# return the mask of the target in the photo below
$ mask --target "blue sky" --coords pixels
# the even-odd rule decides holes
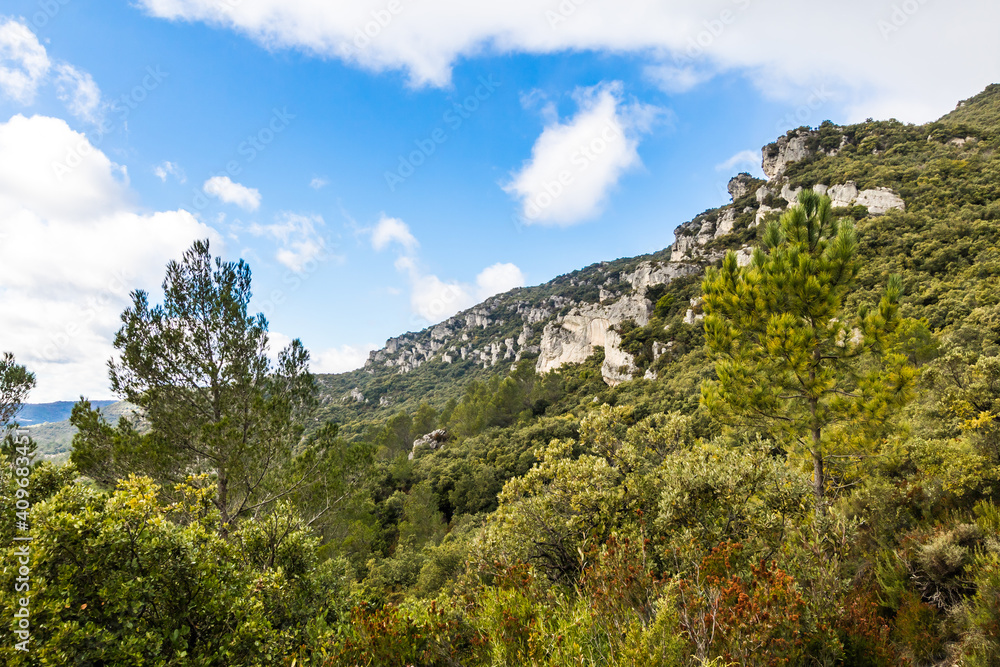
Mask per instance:
[[[277,344],[298,336],[313,353],[313,370],[332,372],[354,368],[386,338],[433,323],[498,291],[541,282],[593,262],[654,251],[671,244],[673,227],[703,210],[726,202],[725,182],[740,170],[760,174],[759,149],[790,127],[890,116],[917,123],[933,119],[995,80],[1000,51],[991,32],[1000,11],[989,2],[845,2],[833,13],[826,4],[724,0],[706,2],[516,1],[499,5],[440,0],[366,0],[347,4],[309,0],[7,0],[0,11],[0,234],[8,260],[0,271],[0,349],[12,351],[39,376],[32,402],[110,397],[105,366],[128,290],[142,287],[157,295],[165,263],[203,236],[227,259],[246,258],[254,273],[255,309],[266,311]]]

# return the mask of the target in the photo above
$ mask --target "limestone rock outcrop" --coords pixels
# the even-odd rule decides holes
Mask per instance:
[[[762,150],[762,168],[768,179],[772,180],[782,174],[788,164],[801,160],[811,154],[806,144],[815,134],[815,132],[804,130],[797,130],[779,138],[776,142],[764,146]]]
[[[419,438],[414,441],[412,447],[411,451],[408,455],[408,459],[411,460],[415,457],[416,452],[421,448],[427,448],[434,450],[443,446],[446,441],[450,439],[450,435],[448,431],[444,429],[438,429]]]
[[[742,172],[728,181],[727,189],[733,201],[741,198],[748,194],[752,185],[754,178],[748,173]]]
[[[606,383],[613,386],[631,378],[631,374],[636,370],[632,356],[620,349],[621,338],[612,327],[630,319],[639,326],[644,326],[649,320],[649,302],[642,297],[631,296],[619,300],[609,306],[597,304],[588,304],[573,309],[570,313],[547,324],[543,331],[536,371],[541,374],[554,370],[566,364],[583,362],[592,354],[597,346],[604,347],[605,358],[602,368],[602,375]]]

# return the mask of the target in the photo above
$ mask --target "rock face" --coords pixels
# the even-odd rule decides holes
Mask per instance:
[[[642,327],[649,321],[649,302],[641,297],[632,296],[619,300],[610,306],[591,304],[573,309],[569,314],[545,325],[535,370],[540,374],[548,372],[570,363],[581,363],[593,353],[596,346],[603,346],[605,353],[602,374],[607,384],[614,386],[629,378],[635,369],[632,357],[620,349],[621,338],[611,327],[629,319]]]
[[[727,189],[733,201],[741,198],[748,193],[754,179],[749,173],[742,172],[731,179],[727,185]]]
[[[892,209],[905,210],[905,203],[901,197],[889,188],[880,187],[859,191],[854,182],[848,181],[842,184],[827,186],[823,184],[815,184],[810,188],[819,194],[825,194],[831,198],[832,207],[848,207],[856,205],[865,205],[870,215],[882,215]],[[802,187],[792,188],[787,180],[780,180],[771,186],[762,186],[757,192],[757,200],[763,202],[769,194],[774,194],[780,184],[779,196],[790,205],[795,204]],[[754,223],[759,224],[767,212],[784,210],[761,204]]]
[[[648,324],[653,305],[645,296],[649,286],[668,283],[678,277],[700,272],[699,265],[670,262],[662,263],[644,262],[634,271],[622,277],[633,285],[633,294],[619,299],[610,305],[586,304],[574,308],[567,314],[548,323],[543,330],[536,370],[540,374],[554,370],[566,364],[582,362],[593,354],[595,347],[604,347],[605,358],[602,368],[602,376],[607,384],[614,386],[631,378],[637,370],[632,356],[620,349],[621,339],[614,327],[629,319],[639,327]]]
[[[878,188],[861,191],[858,195],[856,203],[867,207],[869,213],[876,215],[882,215],[892,209],[905,210],[905,203],[899,195],[887,188]]]
[[[446,429],[438,429],[419,438],[414,441],[412,447],[411,451],[408,455],[408,459],[412,460],[419,449],[425,447],[434,450],[442,447],[445,442],[450,439],[450,435]]]
[[[697,267],[690,265],[676,263],[672,262],[644,262],[633,272],[626,275],[622,278],[631,284],[636,295],[644,296],[649,287],[660,284],[666,284],[678,277],[699,271]]]
[[[762,168],[769,181],[780,176],[788,164],[802,159],[811,154],[806,143],[817,133],[800,129],[781,137],[775,142],[762,148]]]

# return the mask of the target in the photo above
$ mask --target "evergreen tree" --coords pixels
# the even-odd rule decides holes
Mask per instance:
[[[822,511],[826,486],[825,464],[835,449],[854,456],[863,440],[870,442],[910,397],[917,373],[905,356],[892,351],[892,335],[900,323],[901,278],[892,275],[877,309],[863,307],[849,313],[843,304],[858,271],[856,234],[851,220],[834,220],[829,199],[807,190],[799,194],[799,202],[766,228],[763,248],[756,249],[748,266],[740,267],[732,250],[727,254],[720,269],[710,268],[703,283],[706,318],[704,322],[707,349],[715,364],[717,379],[703,385],[703,401],[724,419],[754,425],[792,449],[808,452],[812,460],[816,511]]]
[[[135,465],[161,482],[176,483],[193,473],[209,472],[215,477],[215,502],[220,513],[223,533],[241,515],[254,511],[299,488],[322,463],[322,456],[307,470],[288,476],[291,455],[303,432],[303,423],[315,401],[316,384],[308,369],[309,354],[296,339],[281,352],[275,369],[268,357],[267,323],[262,314],[249,315],[251,272],[244,262],[233,263],[211,258],[208,241],[198,241],[185,253],[181,262],[170,261],[163,286],[164,304],[151,307],[145,291],[132,292],[133,304],[122,315],[123,325],[114,339],[121,358],[108,361],[113,391],[138,406],[149,429],[144,434],[124,423],[112,430],[86,406],[78,404],[71,421],[81,430],[74,440],[73,460],[83,472],[101,480],[107,471],[136,472]]]
[[[22,407],[24,401],[36,382],[35,375],[27,370],[25,366],[17,364],[13,354],[7,351],[0,360],[0,428],[7,426],[13,419]]]

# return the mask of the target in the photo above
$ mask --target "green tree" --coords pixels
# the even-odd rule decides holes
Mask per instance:
[[[735,253],[729,251],[720,269],[711,268],[703,281],[706,347],[714,362],[717,379],[703,384],[703,400],[721,418],[756,425],[780,442],[811,455],[816,511],[822,511],[826,489],[825,463],[836,449],[854,454],[860,439],[873,440],[911,396],[917,373],[906,357],[892,349],[892,335],[902,321],[898,312],[901,289],[900,276],[891,276],[878,306],[849,312],[843,303],[860,268],[856,257],[857,241],[852,220],[834,220],[829,198],[806,190],[799,194],[799,202],[766,228],[763,248],[756,249],[748,266],[739,267]]]
[[[121,469],[123,462],[137,463],[160,483],[178,483],[191,473],[208,472],[214,477],[216,502],[224,534],[238,517],[258,510],[301,487],[323,464],[320,456],[308,470],[288,475],[294,447],[300,442],[304,422],[315,403],[316,384],[308,369],[309,354],[296,339],[279,354],[276,368],[268,358],[267,322],[262,314],[248,315],[251,275],[248,265],[211,257],[208,241],[198,241],[185,253],[181,262],[171,261],[167,267],[162,305],[150,306],[147,292],[138,290],[132,293],[133,305],[122,313],[123,325],[113,341],[121,356],[109,362],[112,390],[141,409],[141,420],[149,427],[145,435],[123,423],[112,433],[88,410],[75,410],[72,421],[80,430],[74,441],[73,459],[83,473],[100,478],[104,469]]]
[[[35,375],[27,370],[25,366],[17,364],[13,354],[7,351],[0,360],[0,428],[7,426],[20,410],[28,394],[34,387],[36,382]]]

